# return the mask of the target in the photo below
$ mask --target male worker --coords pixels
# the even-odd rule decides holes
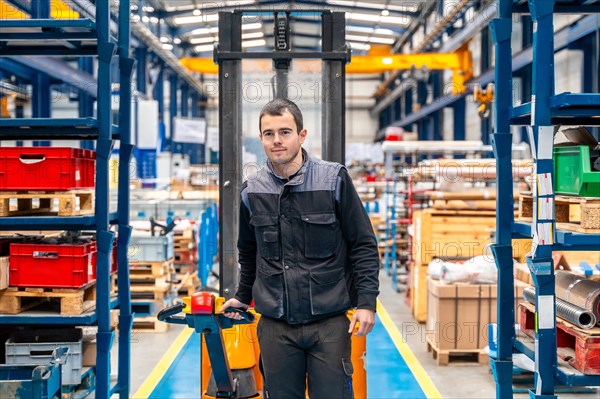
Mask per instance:
[[[312,158],[302,147],[307,134],[301,112],[294,102],[283,99],[275,99],[264,106],[259,117],[260,138],[268,158],[267,165],[242,185],[238,244],[241,273],[238,292],[221,307],[222,312],[228,307],[247,308],[254,298],[255,310],[262,315],[257,328],[267,395],[272,399],[304,399],[307,379],[309,398],[338,399],[352,398],[351,334],[358,321],[359,325],[356,335],[363,336],[372,331],[378,291],[379,258],[376,242],[370,222],[347,171],[342,165]],[[357,307],[351,322],[346,315],[346,310]],[[239,313],[227,312],[226,317],[240,319]]]

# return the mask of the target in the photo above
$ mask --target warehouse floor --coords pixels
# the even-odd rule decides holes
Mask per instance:
[[[367,342],[368,354],[367,358],[368,394],[370,399],[420,398],[437,396],[438,391],[443,398],[495,398],[495,383],[488,366],[467,365],[463,366],[437,366],[425,343],[425,325],[416,323],[403,301],[404,295],[392,291],[389,277],[382,273],[380,280],[380,299],[382,307],[378,313],[377,326],[369,336]],[[194,398],[199,389],[199,339],[197,334],[182,333],[183,326],[172,325],[167,333],[157,334],[132,332],[132,363],[131,390],[133,398]],[[559,398],[600,398],[600,392],[588,394],[558,393]],[[524,385],[521,394],[516,394],[515,398],[527,398]]]

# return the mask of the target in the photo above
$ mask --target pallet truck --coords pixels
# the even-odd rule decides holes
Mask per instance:
[[[259,353],[255,322],[259,316],[254,312],[231,308],[227,311],[237,311],[243,316],[241,321],[230,319],[216,312],[226,300],[222,297],[217,297],[213,294],[208,292],[198,292],[189,297],[183,298],[183,303],[179,303],[161,310],[157,316],[158,320],[169,323],[186,325],[202,335],[201,378],[202,399],[227,398],[262,398],[262,378],[259,368]]]

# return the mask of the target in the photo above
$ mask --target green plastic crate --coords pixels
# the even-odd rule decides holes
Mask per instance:
[[[588,146],[569,146],[565,147],[555,147],[553,152],[554,168],[555,192],[558,194],[576,195],[588,197],[600,197],[600,171],[592,171],[590,163],[590,151]]]

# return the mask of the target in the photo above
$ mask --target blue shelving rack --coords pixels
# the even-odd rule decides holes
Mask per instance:
[[[97,117],[59,119],[49,118],[50,103],[44,105],[43,97],[40,103],[46,112],[33,113],[44,118],[0,119],[0,138],[46,140],[56,139],[96,141],[96,196],[94,216],[54,217],[0,217],[0,230],[96,230],[98,251],[97,260],[97,289],[96,310],[77,316],[58,316],[28,312],[18,315],[0,315],[0,325],[98,325],[95,398],[108,398],[117,392],[121,398],[128,398],[130,387],[130,336],[132,324],[127,248],[131,232],[129,224],[129,165],[133,148],[131,141],[131,80],[135,61],[130,56],[130,0],[120,0],[118,12],[118,39],[110,36],[111,11],[109,1],[96,1],[95,18],[60,20],[50,19],[50,0],[31,1],[31,18],[26,20],[0,20],[0,56],[84,56],[97,58],[97,83],[96,87]],[[120,140],[118,202],[117,213],[109,213],[109,162],[111,151],[116,140]],[[111,387],[110,376],[110,355],[115,336],[110,326],[110,310],[119,306],[118,381]],[[111,96],[111,65],[118,61],[120,92],[119,126],[112,125]],[[115,233],[109,229],[111,225],[117,226],[118,276],[118,298],[111,300],[109,265]],[[49,79],[44,90],[49,93]]]
[[[555,305],[555,281],[552,250],[597,250],[600,243],[600,235],[574,233],[556,230],[555,211],[543,219],[537,213],[537,200],[554,201],[552,155],[554,126],[560,124],[595,126],[600,125],[600,93],[554,93],[554,36],[553,13],[600,13],[599,3],[580,0],[497,0],[497,18],[492,21],[490,26],[495,46],[495,75],[496,89],[495,112],[495,130],[491,137],[497,164],[497,244],[492,247],[498,269],[497,354],[490,360],[496,381],[496,398],[513,398],[512,377],[513,368],[512,355],[515,351],[525,354],[535,361],[535,388],[529,391],[529,397],[539,399],[556,398],[554,388],[557,382],[569,386],[600,386],[600,376],[584,375],[565,363],[557,361]],[[511,163],[511,125],[529,125],[531,132],[537,184],[534,184],[534,216],[532,224],[515,223]],[[514,281],[512,251],[512,238],[531,237],[537,245],[527,261],[536,289],[536,338],[534,342],[526,342],[515,336],[514,319]],[[532,102],[513,107],[511,37],[513,13],[529,13],[534,24],[533,43],[533,59]]]

